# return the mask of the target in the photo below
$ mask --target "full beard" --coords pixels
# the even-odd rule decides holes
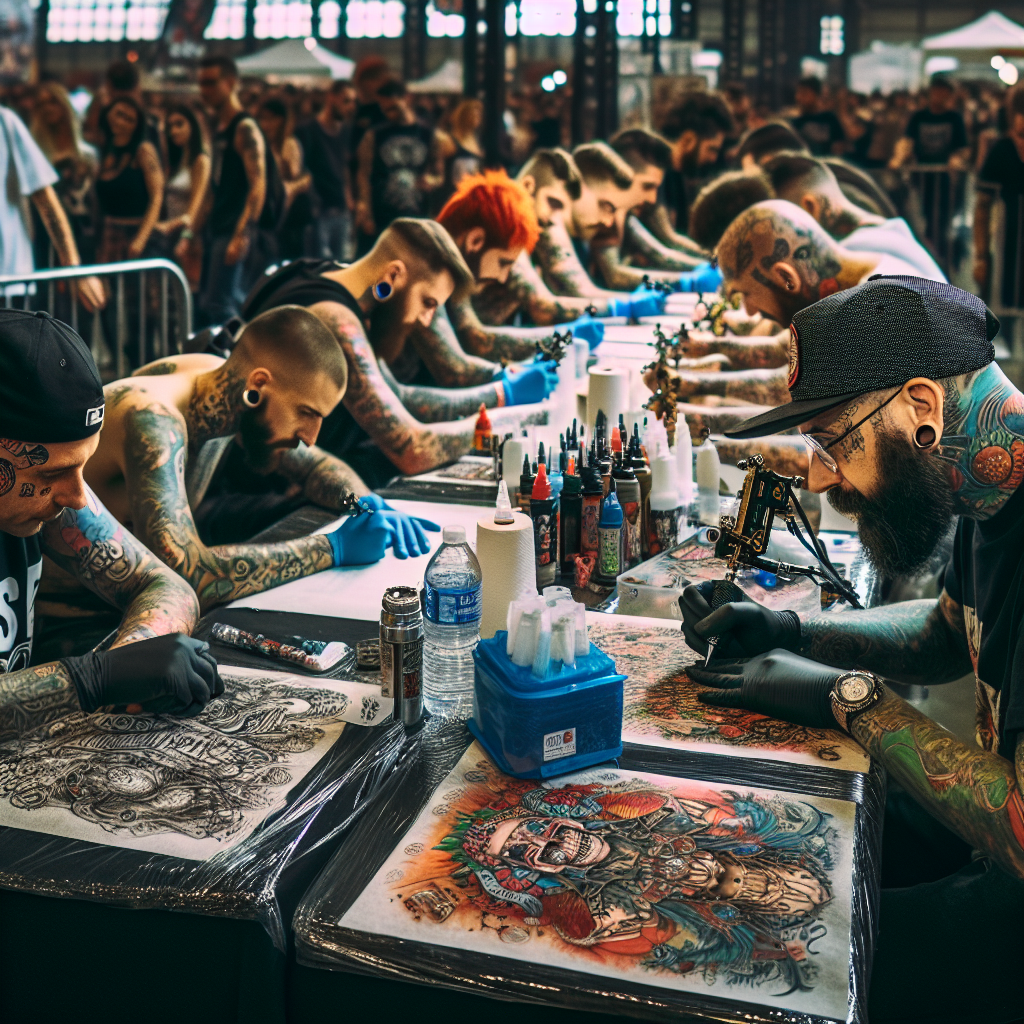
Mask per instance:
[[[413,325],[405,322],[405,309],[400,296],[396,296],[393,300],[378,304],[369,317],[369,327],[368,338],[376,355],[386,362],[391,362],[400,354]]]
[[[881,482],[878,494],[871,498],[833,486],[827,493],[827,499],[837,511],[856,520],[866,558],[884,579],[911,574],[923,567],[950,530],[957,513],[955,499],[944,464],[931,453],[918,451],[904,436],[882,427],[876,434],[878,477]]]
[[[270,444],[272,432],[259,414],[259,409],[245,408],[241,414],[239,422],[239,434],[247,464],[257,473],[266,474],[272,471],[275,465],[278,448]]]

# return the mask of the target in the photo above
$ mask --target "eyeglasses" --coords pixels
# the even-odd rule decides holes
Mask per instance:
[[[810,434],[802,433],[801,436],[813,453],[832,474],[838,473],[838,465],[835,459],[828,453],[828,449],[832,448],[861,426],[892,401],[901,393],[901,387],[871,412],[827,444],[823,445]]]

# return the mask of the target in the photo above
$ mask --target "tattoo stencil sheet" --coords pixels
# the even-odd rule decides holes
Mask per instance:
[[[383,721],[392,710],[376,686],[344,681],[313,680],[276,672],[244,670],[221,665],[226,691],[194,719],[158,715],[86,714],[68,704],[66,692],[4,707],[0,719],[0,825],[109,846],[160,854],[191,861],[202,861],[238,845],[285,804],[289,793],[330,750],[348,721],[368,725]]]
[[[359,962],[392,963],[407,977],[446,963],[450,977],[463,980],[479,975],[520,997],[567,1001],[577,986],[602,995],[673,990],[652,999],[679,1008],[717,1003],[727,1017],[790,1010],[832,1020],[846,1020],[849,1010],[855,805],[845,801],[632,772],[605,766],[549,781],[517,780],[500,774],[475,742],[436,789],[356,900],[331,927],[331,946]],[[309,895],[295,922],[303,944]],[[576,1001],[575,1008],[600,1008]]]

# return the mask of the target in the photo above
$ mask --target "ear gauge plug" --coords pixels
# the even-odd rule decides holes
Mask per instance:
[[[391,298],[393,293],[393,289],[390,283],[386,281],[379,281],[372,289],[374,297],[380,302],[384,302]]]
[[[917,448],[923,450],[933,447],[937,439],[936,430],[931,426],[926,424],[917,428],[914,435],[914,443]]]

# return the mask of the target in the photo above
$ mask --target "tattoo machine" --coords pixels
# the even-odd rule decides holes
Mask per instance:
[[[651,291],[660,292],[667,295],[674,293],[674,288],[672,284],[666,281],[658,280],[652,280],[646,273],[642,278],[640,287]]]
[[[364,502],[361,498],[353,494],[349,494],[341,500],[338,510],[341,515],[359,515],[365,513],[371,513],[375,511],[373,507]]]
[[[210,635],[212,640],[236,648],[283,662],[292,667],[298,667],[310,673],[323,674],[338,669],[345,674],[351,673],[356,663],[356,653],[350,646],[340,641],[316,641],[294,636],[279,640],[272,639],[261,633],[254,633],[223,623],[214,623]]]
[[[740,493],[737,516],[723,515],[718,527],[709,527],[705,535],[708,542],[715,545],[714,556],[726,561],[728,568],[724,579],[714,581],[711,604],[713,610],[733,601],[742,600],[744,595],[735,582],[739,568],[745,567],[768,571],[786,581],[793,576],[805,576],[819,581],[823,587],[856,608],[861,608],[856,592],[833,565],[824,546],[814,533],[794,491],[803,485],[803,478],[781,476],[765,466],[763,455],[756,454],[737,462],[737,468],[747,471]],[[782,515],[790,532],[818,560],[819,566],[797,566],[763,557],[769,545],[775,515]],[[705,664],[709,663],[718,638],[712,636],[708,641],[708,652]]]
[[[559,365],[564,357],[567,350],[573,350],[573,335],[571,330],[560,333],[556,331],[552,333],[551,337],[542,339],[537,342],[538,355]]]

